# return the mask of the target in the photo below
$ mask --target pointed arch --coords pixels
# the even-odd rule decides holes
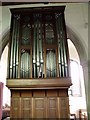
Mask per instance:
[[[87,56],[84,45],[83,44],[77,35],[71,28],[67,26],[67,34],[68,38],[70,38],[72,42],[75,46],[79,55],[80,59],[80,64],[86,63],[84,62],[87,61]]]

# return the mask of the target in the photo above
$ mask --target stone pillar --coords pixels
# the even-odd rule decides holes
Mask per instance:
[[[86,99],[86,103],[88,99],[88,62],[82,62],[81,64],[83,69],[83,73],[84,77],[83,75],[84,79],[85,91]]]
[[[88,71],[88,62],[86,61],[82,62],[81,63],[83,70],[84,79],[85,91],[86,103],[87,109],[87,113],[89,112],[88,109],[89,111],[88,106],[89,102],[88,101],[88,97],[89,93],[88,95],[88,89],[90,89],[89,84]]]
[[[88,120],[90,120],[90,61],[82,63],[83,70],[84,78],[85,89],[86,99],[87,108]]]
[[[87,104],[88,116],[88,120],[90,120],[90,13],[89,15],[90,11],[90,1],[88,4],[88,99]]]
[[[0,82],[0,120],[2,119],[2,109],[3,97],[3,84],[4,83]]]
[[[90,120],[90,60],[88,63],[88,92],[87,105],[88,116],[88,120]]]

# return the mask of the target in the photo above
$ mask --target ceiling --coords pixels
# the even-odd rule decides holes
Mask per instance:
[[[41,3],[45,4],[52,3],[79,3],[84,2],[85,3],[90,1],[88,0],[0,0],[1,1],[1,5],[4,6],[10,5],[14,5],[27,4],[37,4]]]

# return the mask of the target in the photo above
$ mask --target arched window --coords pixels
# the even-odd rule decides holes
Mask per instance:
[[[75,96],[81,96],[82,95],[81,86],[81,73],[82,67],[81,66],[77,61],[70,59],[70,64],[71,74],[72,86],[70,88],[72,92],[72,95]]]

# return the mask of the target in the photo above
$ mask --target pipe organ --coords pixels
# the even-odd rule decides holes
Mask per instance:
[[[69,112],[68,91],[69,86],[70,87],[71,83],[69,75],[69,58],[67,40],[66,33],[66,29],[64,16],[64,12],[65,6],[58,6],[56,7],[55,6],[51,7],[23,8],[11,9],[11,16],[12,14],[11,23],[10,35],[9,50],[9,59],[8,72],[7,85],[10,90],[11,90],[11,118],[23,118],[27,119],[28,118],[69,118]]]

